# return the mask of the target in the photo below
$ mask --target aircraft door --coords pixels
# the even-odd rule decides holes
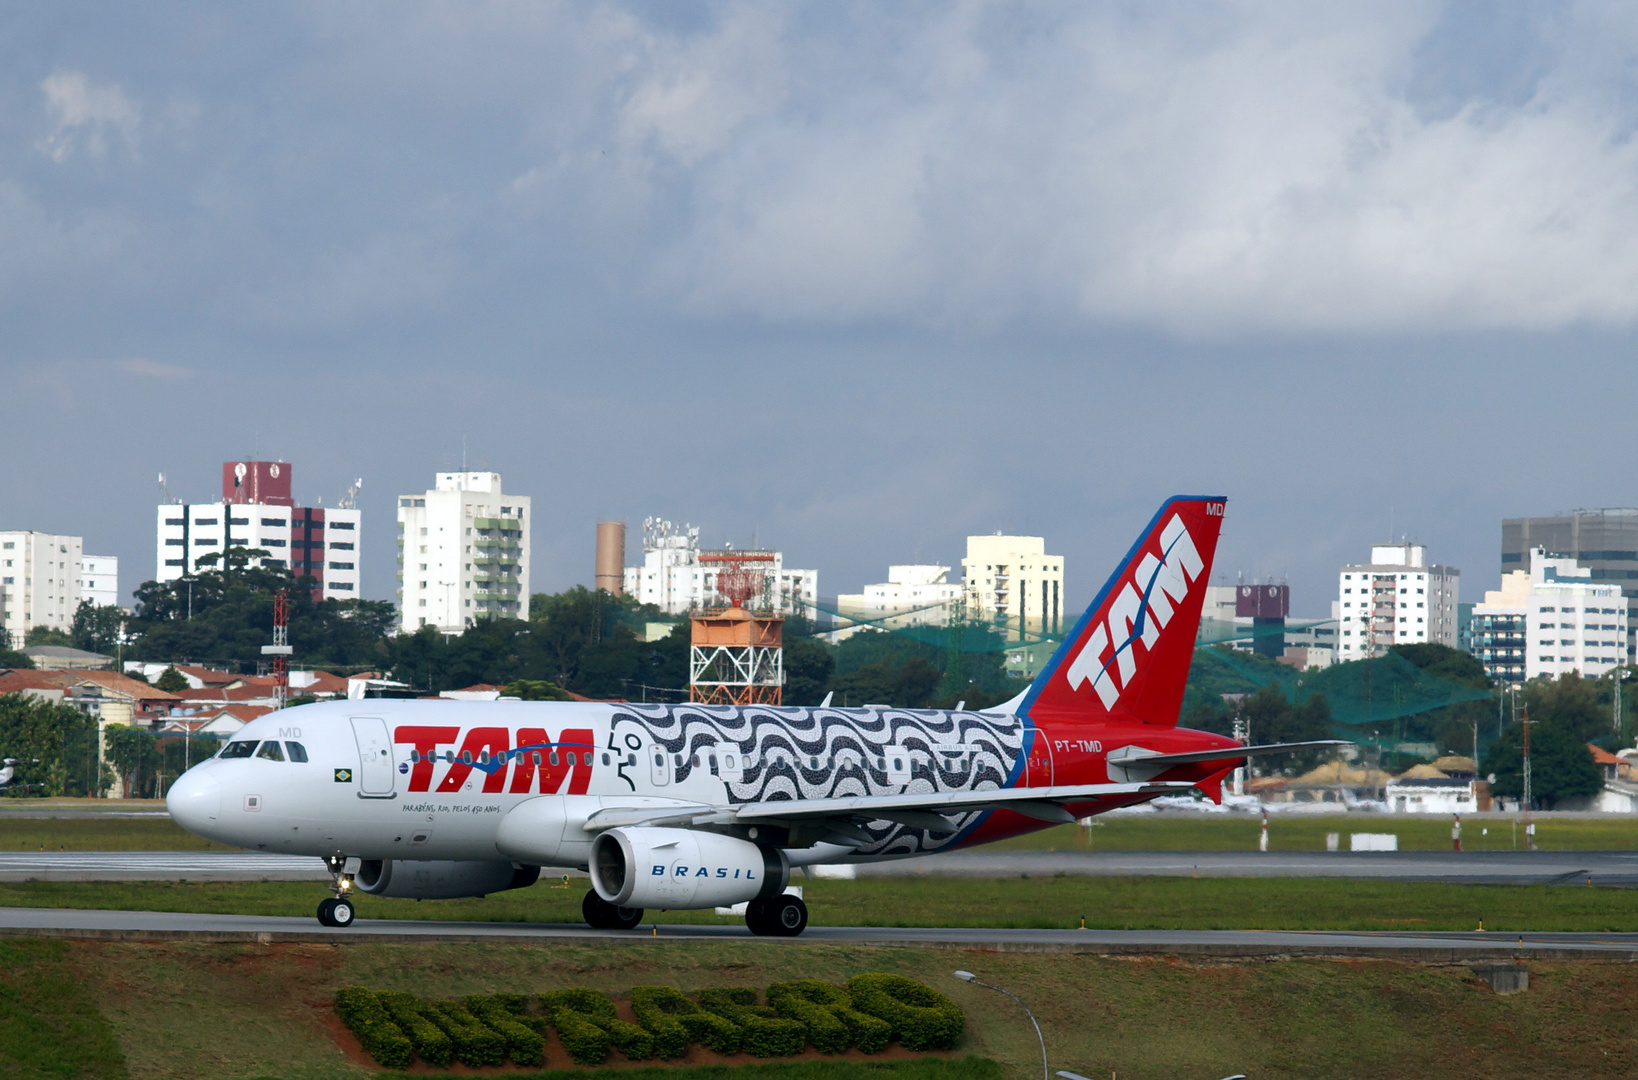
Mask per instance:
[[[1021,786],[1028,787],[1039,787],[1052,786],[1054,782],[1054,768],[1050,745],[1051,741],[1040,729],[1031,729],[1027,747],[1028,755],[1025,765],[1025,774]]]
[[[359,789],[361,796],[381,798],[394,796],[396,792],[391,740],[385,721],[378,717],[355,717],[351,721],[360,756]]]
[[[651,781],[655,787],[667,786],[670,781],[671,770],[669,756],[663,746],[657,743],[650,746],[647,751],[650,760],[651,776]]]

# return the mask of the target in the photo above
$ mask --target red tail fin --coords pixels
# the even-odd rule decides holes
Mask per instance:
[[[1177,497],[1167,500],[1025,696],[1020,712],[1038,719],[1117,719],[1170,726],[1177,722],[1226,501],[1220,497]]]

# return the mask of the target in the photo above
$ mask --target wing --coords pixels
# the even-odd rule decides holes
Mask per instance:
[[[1194,787],[1193,782],[1112,783],[867,796],[751,802],[728,807],[702,804],[660,808],[610,808],[593,815],[582,828],[589,832],[636,825],[685,827],[714,825],[803,824],[825,821],[836,825],[882,820],[938,831],[956,830],[948,815],[1005,808],[1045,822],[1067,823],[1076,820],[1066,804],[1080,804],[1121,796],[1180,793]]]
[[[1166,754],[1147,751],[1139,747],[1124,747],[1109,754],[1109,762],[1127,766],[1140,763],[1146,768],[1158,766],[1163,768],[1190,763],[1239,760],[1248,757],[1326,747],[1353,745],[1345,740],[1318,740],[1303,742],[1268,744]]]

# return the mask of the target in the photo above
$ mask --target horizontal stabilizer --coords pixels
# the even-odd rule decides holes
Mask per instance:
[[[1248,757],[1328,747],[1353,745],[1345,740],[1317,740],[1303,742],[1281,743],[1239,747],[1227,747],[1210,750],[1165,754],[1135,753],[1121,756],[1119,751],[1109,754],[1110,761],[1126,766],[1141,765],[1146,768],[1171,766],[1192,763],[1235,760]]]

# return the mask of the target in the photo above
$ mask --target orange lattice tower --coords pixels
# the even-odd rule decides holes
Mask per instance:
[[[699,562],[718,565],[715,589],[728,601],[729,607],[701,612],[691,619],[690,689],[693,702],[712,704],[780,704],[782,700],[782,617],[752,614],[748,607],[763,591],[767,572],[775,560],[771,552],[726,551],[700,553]]]

